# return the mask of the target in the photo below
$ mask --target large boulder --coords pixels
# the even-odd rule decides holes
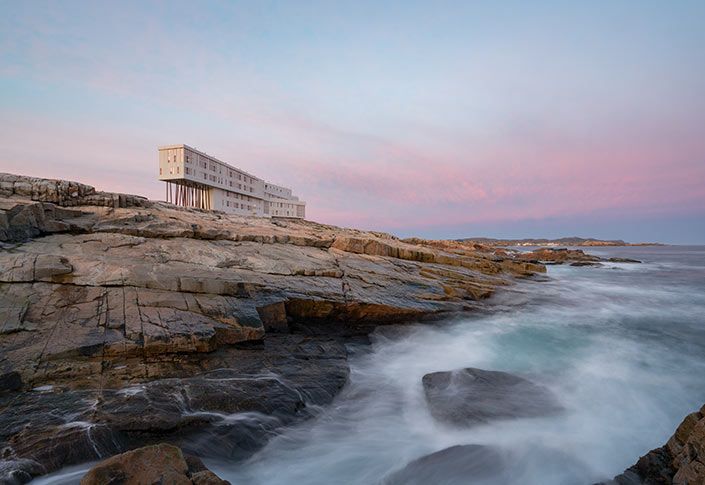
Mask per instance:
[[[501,453],[494,448],[480,445],[456,445],[419,458],[412,461],[402,468],[386,477],[382,481],[382,485],[423,485],[434,484],[439,485],[491,483],[489,482],[502,483],[497,481],[502,474],[504,465]]]
[[[561,407],[552,393],[545,387],[518,376],[504,372],[483,370],[474,368],[467,368],[458,370],[429,373],[422,378],[425,395],[431,414],[439,421],[456,426],[470,426],[489,422],[493,420],[547,416],[560,411]]]
[[[160,444],[145,447],[114,456],[96,465],[81,480],[81,485],[137,485],[162,484],[185,485],[229,485],[229,482],[220,479],[212,472],[204,468],[199,460],[187,460],[180,449],[174,446],[166,444]]]

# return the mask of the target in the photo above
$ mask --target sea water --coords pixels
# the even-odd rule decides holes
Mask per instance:
[[[649,450],[663,445],[686,414],[705,404],[705,247],[666,246],[587,249],[593,255],[641,259],[642,264],[608,263],[600,267],[549,266],[546,280],[521,282],[491,298],[488,310],[442,323],[379,328],[371,337],[371,346],[350,346],[350,382],[339,396],[314,419],[281,431],[267,446],[245,462],[216,461],[203,457],[212,470],[234,484],[276,485],[281,484],[378,484],[416,458],[456,445],[477,444],[500,450],[506,461],[494,484],[590,484],[619,474]],[[453,428],[433,420],[425,400],[421,380],[426,373],[471,367],[515,373],[550,388],[565,410],[549,417],[499,421],[466,429]],[[39,480],[42,484],[76,483],[86,468],[85,464]],[[432,485],[475,483],[475,477],[458,475],[453,481],[435,480]]]
[[[382,328],[373,334],[371,348],[352,348],[350,383],[338,398],[315,419],[286,430],[245,463],[208,462],[215,472],[236,484],[375,484],[418,457],[455,445],[474,444],[494,446],[508,457],[505,471],[496,482],[523,484],[590,484],[619,474],[647,451],[664,444],[685,415],[705,404],[705,247],[666,246],[588,249],[590,253],[606,257],[638,258],[644,263],[608,263],[600,267],[549,266],[547,281],[526,281],[494,298],[494,310],[435,325],[407,326],[404,330]],[[549,387],[566,410],[550,417],[501,421],[460,430],[436,422],[429,413],[421,381],[425,373],[471,367],[515,373]],[[473,483],[473,477],[459,476],[453,483]]]

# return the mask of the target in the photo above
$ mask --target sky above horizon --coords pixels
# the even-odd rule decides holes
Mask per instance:
[[[157,145],[185,143],[270,181],[289,186],[307,202],[307,218],[321,222],[433,238],[482,236],[508,238],[577,236],[650,242],[705,243],[705,1],[489,2],[270,2],[73,2],[0,0],[0,171],[83,181],[103,190],[129,192],[163,200],[163,184],[157,180]]]

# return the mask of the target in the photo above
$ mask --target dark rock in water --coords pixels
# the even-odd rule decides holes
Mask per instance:
[[[473,368],[467,368],[454,371],[437,372],[425,375],[422,380],[427,401],[432,415],[440,421],[455,425],[470,426],[500,419],[505,419],[546,416],[557,412],[562,409],[555,398],[548,389],[525,379],[505,372],[489,371]]]
[[[329,339],[289,335],[278,335],[265,338],[264,349],[243,349],[227,348],[181,361],[183,372],[191,373],[196,363],[202,372],[186,377],[159,379],[120,389],[54,390],[0,397],[0,447],[9,446],[12,454],[0,457],[0,482],[12,473],[22,473],[21,458],[32,460],[44,469],[37,473],[46,473],[72,464],[104,458],[128,449],[158,442],[168,442],[179,446],[189,453],[233,459],[244,458],[263,445],[281,427],[311,416],[314,408],[329,403],[347,381],[348,369],[344,345]]]
[[[651,451],[639,459],[637,463],[613,479],[607,482],[603,482],[595,485],[669,485],[676,482],[672,481],[675,473],[671,463],[673,458],[665,446]]]
[[[230,485],[227,481],[221,479],[206,468],[200,460],[192,458],[187,459],[179,448],[166,444],[159,444],[138,449],[114,456],[96,465],[81,479],[81,485],[98,485],[127,483],[144,484],[207,485]]]
[[[578,261],[570,263],[570,266],[578,267],[593,266],[602,266],[602,264],[598,262],[584,261]]]
[[[29,482],[35,477],[46,472],[39,464],[34,461],[25,459],[9,459],[7,460],[0,460],[0,484],[5,485],[19,485]]]
[[[0,392],[7,391],[14,391],[18,390],[22,388],[22,380],[20,374],[16,372],[13,371],[0,375]]]
[[[565,263],[582,262],[588,263],[591,262],[597,262],[601,259],[596,256],[588,254],[581,250],[562,248],[541,248],[531,252],[519,254],[517,257],[528,261],[539,261],[543,263],[561,264]]]
[[[412,461],[403,468],[391,474],[381,481],[383,485],[425,485],[429,484],[440,485],[483,483],[489,480],[495,481],[500,477],[504,465],[501,454],[495,448],[479,445],[456,445],[422,457]]]
[[[632,466],[612,480],[598,485],[692,485],[705,484],[705,405],[698,411],[690,414],[683,420],[665,446],[652,450],[643,456]]]
[[[633,259],[627,258],[612,257],[607,260],[608,262],[619,263],[641,263],[641,261]]]

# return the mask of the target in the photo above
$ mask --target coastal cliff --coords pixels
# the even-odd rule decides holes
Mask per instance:
[[[281,427],[312,415],[316,407],[331,402],[349,376],[343,337],[366,334],[378,324],[417,321],[476,309],[488,304],[484,300],[517,279],[544,273],[546,266],[482,244],[447,241],[401,240],[388,234],[342,228],[305,221],[242,217],[179,207],[131,195],[106,193],[79,183],[0,174],[0,450],[0,476],[20,482],[71,464],[103,458],[145,445],[168,441],[190,454],[212,454],[237,459],[250,455]]]

